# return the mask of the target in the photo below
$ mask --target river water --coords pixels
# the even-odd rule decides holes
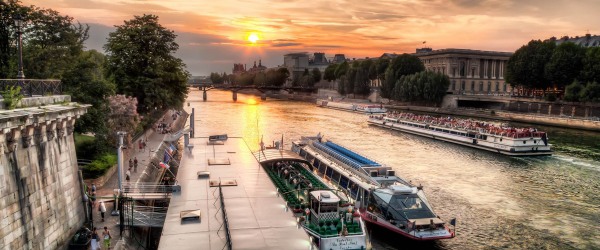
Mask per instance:
[[[252,151],[257,150],[261,137],[267,146],[283,137],[285,148],[290,148],[292,141],[304,135],[315,135],[320,132],[327,139],[331,140],[396,170],[396,174],[415,183],[422,184],[429,201],[442,219],[457,218],[456,235],[454,239],[422,244],[405,240],[375,227],[371,228],[373,249],[397,249],[409,247],[415,249],[600,249],[600,133],[534,126],[540,130],[549,132],[550,141],[556,149],[554,156],[527,158],[510,157],[367,125],[366,115],[316,107],[313,103],[273,100],[261,101],[256,97],[238,94],[238,101],[233,103],[231,92],[208,91],[208,102],[202,102],[202,92],[193,90],[187,99],[196,112],[196,137],[226,133],[230,136],[243,137]],[[246,103],[251,99],[259,101],[255,106]]]

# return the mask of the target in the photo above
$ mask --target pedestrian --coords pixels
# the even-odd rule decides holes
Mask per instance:
[[[92,183],[92,184],[91,188],[92,192],[96,192],[96,188],[97,190],[95,183]]]
[[[134,159],[134,173],[138,172],[137,171],[138,161],[136,156]]]
[[[106,209],[104,202],[105,201],[100,201],[99,206],[99,210],[101,215],[102,221],[103,222],[104,222]]]
[[[106,226],[105,225],[102,235],[104,243],[104,245],[106,249],[110,249],[110,241],[112,237],[110,233],[110,232]]]
[[[139,152],[143,151],[142,150],[143,140],[141,139],[142,140],[138,141]]]
[[[96,197],[96,193],[97,192],[93,191],[90,197],[92,202],[92,207],[96,206],[95,205]]]
[[[146,141],[143,141],[143,149],[145,153],[145,149],[147,145]]]
[[[133,166],[133,160],[131,159],[129,159],[129,168],[130,170]]]
[[[127,169],[125,176],[126,174],[126,180],[129,184],[130,180],[130,175],[131,173],[129,168],[128,171]]]
[[[91,250],[96,250],[100,249],[101,246],[100,245],[99,236],[97,232],[97,228],[95,227],[94,227],[91,234]]]

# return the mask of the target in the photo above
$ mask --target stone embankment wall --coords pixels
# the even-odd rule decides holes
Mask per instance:
[[[0,249],[14,250],[29,249],[56,249],[66,244],[74,233],[82,226],[85,219],[81,184],[78,171],[73,134],[73,127],[77,118],[86,112],[88,105],[80,105],[69,103],[55,105],[47,105],[36,107],[12,110],[0,110]]]

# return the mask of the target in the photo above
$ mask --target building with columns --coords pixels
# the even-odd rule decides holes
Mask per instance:
[[[450,79],[450,86],[447,93],[458,94],[489,95],[509,95],[513,89],[510,86],[505,80],[505,72],[507,61],[513,53],[509,52],[484,51],[480,50],[460,49],[454,49],[453,48],[436,50],[426,49],[417,49],[417,53],[414,54],[424,63],[426,70],[437,72],[447,75]]]

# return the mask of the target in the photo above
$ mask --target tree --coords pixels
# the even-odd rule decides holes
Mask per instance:
[[[576,77],[580,75],[583,68],[583,59],[586,53],[586,49],[585,48],[571,42],[565,42],[557,46],[553,51],[550,59],[545,66],[545,78],[549,80],[549,84],[544,86],[544,88],[551,87],[550,83],[557,85],[557,87],[561,89],[574,81]]]
[[[353,67],[351,67],[347,72],[346,74],[347,80],[344,87],[346,94],[350,94],[354,93],[354,86],[356,81],[356,77],[357,69]]]
[[[392,91],[392,99],[402,101],[410,101],[432,103],[440,103],[442,100],[450,83],[449,77],[443,74],[429,71],[422,71],[414,74],[401,76],[396,85]]]
[[[583,67],[581,74],[580,79],[585,82],[600,82],[600,47],[589,47],[586,51],[585,56],[582,61]]]
[[[566,86],[565,91],[564,100],[567,101],[575,102],[579,101],[582,91],[583,90],[585,86],[580,83],[579,81],[575,80],[570,85]]]
[[[342,76],[346,74],[350,67],[348,63],[346,62],[344,62],[340,64],[336,67],[335,74],[335,78],[338,79]]]
[[[402,76],[414,74],[426,70],[423,64],[419,58],[415,56],[407,54],[402,54],[392,60],[387,69],[385,75],[385,80],[382,89],[381,93],[383,97],[389,98],[398,81]]]
[[[330,64],[325,70],[323,75],[323,79],[329,81],[329,82],[334,81],[336,80],[336,76],[335,74],[336,68],[339,66],[336,64]]]
[[[254,77],[253,84],[256,86],[265,86],[266,84],[266,74],[263,72],[257,72]]]
[[[23,19],[22,35],[23,39],[23,62],[24,72],[27,78],[61,78],[64,73],[69,70],[72,64],[83,50],[83,43],[88,37],[88,26],[73,22],[73,17],[63,16],[51,9],[44,9],[33,6],[27,7],[23,6],[17,1],[7,1],[7,3],[1,2],[0,7],[0,78],[15,77],[17,72],[17,36],[14,24],[14,18],[18,13]]]
[[[356,71],[356,73],[353,93],[356,94],[363,95],[367,95],[370,93],[370,89],[368,72],[368,68],[366,70],[365,67],[369,67],[370,67],[370,63],[369,65],[361,65]]]
[[[113,132],[120,131],[126,132],[127,134],[125,141],[126,145],[131,145],[132,136],[140,121],[140,117],[137,111],[138,107],[137,106],[138,103],[135,97],[131,97],[123,95],[108,96],[110,114],[109,115],[108,123],[107,123],[109,130]],[[116,134],[109,136],[109,140],[112,145],[116,145]]]
[[[337,90],[339,94],[345,96],[347,94],[346,89],[347,81],[348,81],[346,76],[344,75],[342,75],[339,79],[338,89]]]
[[[313,79],[313,82],[316,83],[320,82],[322,77],[322,75],[319,69],[317,68],[313,68],[312,72],[311,70],[311,75]]]
[[[406,75],[414,74],[425,70],[424,64],[422,62],[419,58],[413,55],[406,54],[402,54],[392,60],[389,66],[394,70],[394,75],[396,79],[399,79],[401,76]]]
[[[210,78],[212,83],[215,84],[222,84],[224,81],[224,76],[220,75],[221,74],[215,73],[214,72],[210,74]]]
[[[173,56],[180,46],[175,41],[176,36],[174,32],[163,27],[158,22],[158,16],[152,15],[136,16],[122,25],[116,26],[116,31],[109,33],[108,42],[104,47],[107,53],[108,62],[106,67],[109,78],[117,84],[117,93],[133,96],[140,102],[139,109],[145,111],[150,110],[155,107],[180,109],[187,95],[187,80],[189,75],[182,60]]]
[[[588,82],[586,86],[581,92],[580,100],[584,102],[600,102],[600,85],[596,82]]]
[[[506,68],[506,81],[513,87],[521,86],[529,88],[545,89],[549,82],[544,73],[545,71],[545,66],[552,56],[552,53],[556,46],[554,42],[548,41],[543,42],[539,40],[532,40],[527,44],[518,49],[508,60]]]
[[[85,115],[78,119],[74,130],[80,133],[92,132],[100,136],[105,136],[107,132],[107,127],[106,122],[108,114],[108,96],[114,95],[115,87],[113,83],[106,80],[102,71],[105,61],[105,56],[94,50],[83,52],[76,60],[73,67],[65,73],[62,79],[62,85],[65,92],[71,96],[72,100],[80,103],[91,104],[92,106]]]

